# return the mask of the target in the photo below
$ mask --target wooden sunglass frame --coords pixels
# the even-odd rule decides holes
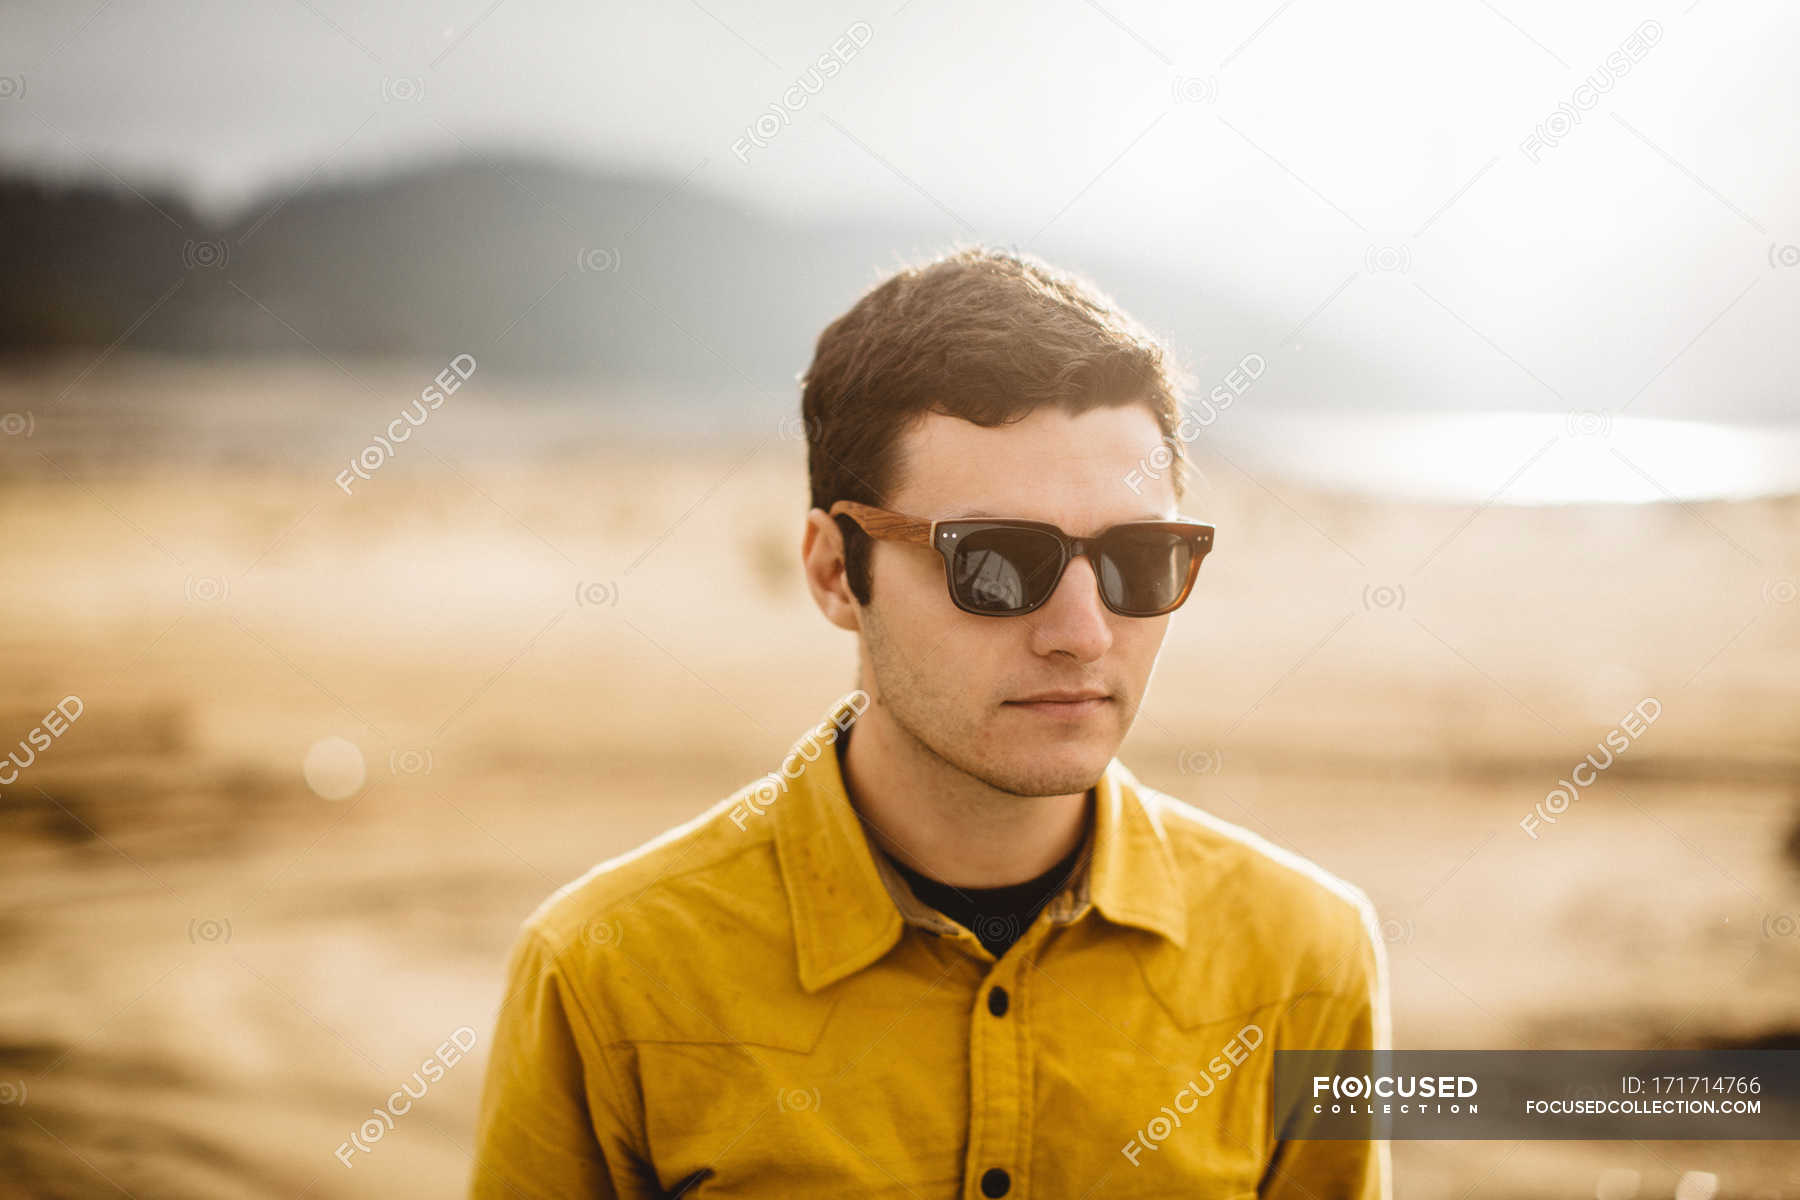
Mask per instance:
[[[956,608],[975,615],[1003,617],[1024,615],[1036,610],[1053,595],[1070,561],[1077,555],[1090,554],[1108,533],[1125,526],[1163,529],[1188,536],[1192,552],[1187,577],[1173,603],[1152,613],[1131,612],[1113,605],[1103,585],[1098,588],[1103,605],[1120,616],[1147,618],[1171,613],[1183,605],[1191,592],[1201,564],[1214,545],[1215,526],[1185,518],[1168,521],[1133,521],[1111,526],[1090,538],[1072,537],[1053,524],[1025,519],[980,517],[931,520],[914,517],[854,501],[841,500],[832,504],[827,515],[849,517],[873,539],[934,547],[944,560],[946,584]],[[957,595],[954,580],[954,555],[961,535],[990,528],[1031,529],[1052,535],[1061,545],[1061,560],[1043,597],[1027,607],[999,611],[970,607]]]

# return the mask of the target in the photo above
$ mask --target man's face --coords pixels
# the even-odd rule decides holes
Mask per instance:
[[[930,547],[877,541],[871,554],[871,604],[862,611],[866,688],[905,733],[946,762],[1000,790],[1024,797],[1082,792],[1096,781],[1128,732],[1158,657],[1169,617],[1131,618],[1112,613],[1099,597],[1093,566],[1085,555],[1072,558],[1050,600],[1022,617],[979,616],[956,608],[946,588],[944,560]],[[1162,437],[1155,418],[1144,405],[1095,408],[1080,416],[1041,408],[1015,424],[987,427],[929,412],[898,442],[897,482],[884,507],[928,520],[981,514],[1049,521],[1071,536],[1091,536],[1120,521],[1170,518],[1177,514],[1171,476],[1138,482],[1138,492],[1124,482]],[[1035,706],[1019,703],[1024,697],[1064,690],[1105,693],[1098,703]]]

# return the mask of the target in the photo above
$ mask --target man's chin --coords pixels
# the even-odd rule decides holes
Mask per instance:
[[[997,789],[1021,796],[1059,796],[1080,793],[1093,786],[1102,775],[1112,755],[1103,749],[1066,746],[1047,748],[1042,754],[1026,756],[1020,753],[1022,747],[1010,746],[1004,762],[995,763],[986,776],[986,782]]]

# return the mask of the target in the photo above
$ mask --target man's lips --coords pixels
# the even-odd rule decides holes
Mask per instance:
[[[1053,719],[1075,720],[1087,717],[1100,711],[1112,699],[1106,693],[1065,691],[1041,693],[1037,696],[1008,701],[1004,704],[1019,711]]]

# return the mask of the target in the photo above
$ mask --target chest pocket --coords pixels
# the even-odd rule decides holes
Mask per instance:
[[[716,1035],[634,1042],[645,1115],[645,1130],[657,1176],[666,1189],[702,1170],[713,1172],[684,1195],[701,1200],[714,1188],[722,1195],[780,1197],[841,1193],[893,1197],[954,1194],[960,1185],[967,1124],[966,1000],[955,987],[925,988],[916,973],[890,978],[879,963],[816,997],[799,993],[762,1019],[743,1012]]]
[[[1229,1198],[1253,1195],[1267,1165],[1272,1045],[1266,1009],[1195,1007],[1171,1011],[1148,980],[1137,952],[1146,948],[1113,940],[1077,950],[1052,986],[1034,986],[1040,1045],[1036,1083],[1037,1179],[1074,1171],[1082,1177],[1075,1194],[1100,1181],[1093,1194],[1120,1197],[1197,1196]],[[1079,1129],[1078,1146],[1065,1146],[1045,1136],[1050,1129]]]

